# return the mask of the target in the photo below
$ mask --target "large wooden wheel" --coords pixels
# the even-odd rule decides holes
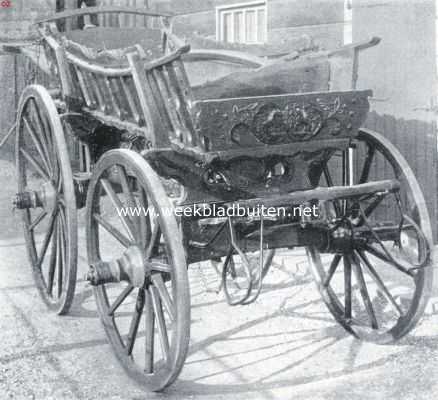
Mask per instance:
[[[326,212],[333,221],[333,229],[341,235],[350,231],[348,243],[335,251],[326,251],[313,247],[308,249],[312,270],[323,299],[335,319],[349,332],[362,339],[380,343],[392,342],[409,332],[420,319],[431,291],[433,276],[431,255],[432,243],[432,232],[425,201],[416,178],[403,156],[389,141],[376,132],[362,129],[348,152],[344,152],[343,159],[335,154],[323,170],[320,182],[328,186],[364,183],[384,179],[397,179],[400,183],[400,190],[394,193],[385,193],[353,199],[339,199],[326,206]]]
[[[136,382],[152,391],[162,390],[176,379],[182,369],[188,348],[190,329],[190,299],[186,260],[179,228],[171,207],[171,203],[158,176],[140,155],[130,150],[113,150],[106,153],[96,165],[88,190],[86,226],[87,232],[88,259],[93,271],[115,262],[119,266],[123,264],[125,278],[121,277],[119,282],[108,283],[96,282],[95,294],[99,313],[109,340],[119,361],[127,372]],[[138,207],[149,212],[137,217],[120,215],[117,211],[124,207]]]
[[[26,87],[20,99],[17,119],[16,158],[18,189],[15,205],[22,213],[25,241],[37,288],[48,307],[61,315],[67,312],[73,299],[75,289],[77,261],[77,223],[76,204],[73,180],[68,151],[61,122],[55,104],[45,88],[37,84]]]

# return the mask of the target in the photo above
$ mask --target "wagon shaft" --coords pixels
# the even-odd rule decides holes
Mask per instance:
[[[241,201],[240,204],[245,207],[254,207],[262,205],[266,207],[274,207],[282,205],[301,204],[312,200],[331,201],[329,200],[359,197],[365,195],[379,194],[380,193],[384,195],[390,193],[395,192],[400,189],[400,183],[395,180],[385,180],[381,181],[372,182],[350,186],[319,187],[313,190],[299,191],[284,195],[279,195],[274,197],[245,200]]]

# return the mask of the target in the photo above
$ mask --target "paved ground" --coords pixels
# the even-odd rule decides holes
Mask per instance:
[[[3,189],[0,200],[0,216],[4,223],[0,239],[0,399],[14,398],[21,399],[154,399],[313,399],[435,399],[438,391],[438,316],[430,312],[415,331],[396,345],[380,346],[362,343],[350,337],[333,320],[321,303],[311,281],[303,272],[305,265],[303,254],[298,252],[288,262],[293,268],[284,269],[283,260],[279,258],[259,300],[250,306],[229,308],[225,303],[222,296],[206,291],[206,286],[213,288],[217,283],[216,276],[208,269],[203,276],[195,266],[190,268],[192,299],[192,335],[190,353],[180,379],[165,394],[148,394],[137,388],[118,365],[108,344],[96,312],[91,290],[83,281],[79,282],[76,299],[70,316],[58,317],[47,312],[34,287],[18,228],[18,218],[10,213],[9,200],[14,191],[13,175],[9,163],[0,161],[0,184]],[[83,236],[81,231],[80,264],[79,277],[86,270]]]

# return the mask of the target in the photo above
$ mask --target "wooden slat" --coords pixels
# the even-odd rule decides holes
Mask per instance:
[[[179,59],[174,62],[174,66],[177,72],[177,76],[178,76],[183,88],[183,93],[188,105],[192,105],[188,102],[191,102],[194,97],[192,92],[190,83],[183,63],[181,59]]]
[[[172,101],[172,94],[170,93],[169,88],[165,81],[163,74],[163,67],[159,67],[147,72],[148,80],[150,84],[153,96],[158,108],[160,111],[160,115],[169,132],[174,133],[181,130],[176,111],[176,105]]]
[[[122,121],[127,119],[133,121],[132,115],[126,95],[126,93],[123,89],[122,83],[121,82],[121,78],[111,78],[111,84],[116,95],[116,100],[118,104],[120,111],[120,118]]]
[[[154,123],[153,119],[152,114],[155,110],[151,109],[150,104],[151,104],[150,100],[148,101],[147,95],[148,91],[150,94],[150,89],[147,82],[145,78],[145,73],[142,67],[143,63],[139,59],[139,55],[130,52],[127,56],[131,71],[132,71],[132,77],[133,81],[141,108],[143,116],[146,122],[146,125],[150,133],[148,138],[153,146],[156,146],[161,141],[156,137],[159,133],[159,127]]]
[[[95,83],[94,75],[88,72],[83,73],[86,84],[87,84],[88,92],[90,96],[92,103],[92,108],[94,109],[98,108],[99,104],[99,101],[97,93],[96,94],[97,85],[93,84]]]
[[[107,89],[110,96],[109,98],[111,107],[115,116],[119,119],[121,119],[121,112],[118,101],[119,100],[117,95],[112,85],[113,79],[118,79],[116,78],[112,78],[106,77],[103,81],[106,86]]]
[[[76,68],[74,64],[68,63],[69,72],[72,80],[71,91],[71,96],[74,98],[82,98],[82,92],[79,85],[79,82],[76,71]]]
[[[90,109],[91,109],[95,108],[92,106],[92,101],[88,92],[88,88],[86,82],[85,82],[83,74],[79,67],[75,66],[75,71],[78,78],[79,87],[81,91],[83,99],[84,99],[85,103]]]
[[[140,125],[141,121],[138,108],[134,99],[133,95],[129,89],[126,81],[124,77],[120,77],[120,82],[122,90],[126,97],[132,117],[134,122]]]
[[[172,64],[167,64],[166,68],[172,89],[175,91],[178,100],[179,108],[179,113],[181,116],[184,123],[184,129],[189,131],[185,133],[190,135],[190,140],[187,140],[188,144],[193,145],[197,145],[197,141],[192,137],[195,131],[193,125],[192,121],[191,116],[187,108],[187,103],[192,100],[184,93],[186,87],[182,86],[185,83],[179,80]]]
[[[105,102],[100,85],[98,84],[96,75],[91,73],[90,74],[90,79],[91,87],[92,87],[94,91],[97,104],[96,108],[103,112],[105,111]]]
[[[149,92],[151,95],[153,106],[155,109],[154,114],[158,120],[161,130],[161,132],[157,131],[161,135],[166,137],[162,139],[168,140],[171,139],[167,136],[174,134],[173,125],[173,121],[171,121],[171,117],[168,111],[168,107],[166,106],[166,102],[156,80],[153,74],[153,70],[146,72],[146,81],[149,87]]]
[[[45,39],[48,45],[52,48],[55,55],[56,61],[58,66],[59,66],[58,70],[63,96],[70,96],[72,92],[71,91],[71,78],[68,72],[69,72],[66,52],[54,38],[50,36],[45,36]]]

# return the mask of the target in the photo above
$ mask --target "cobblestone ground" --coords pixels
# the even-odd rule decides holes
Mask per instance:
[[[151,398],[180,399],[374,399],[435,399],[438,392],[438,317],[431,306],[419,328],[395,345],[381,346],[359,342],[348,335],[334,321],[323,305],[307,273],[304,253],[296,250],[291,257],[277,256],[260,298],[253,305],[229,308],[221,294],[215,294],[219,280],[213,269],[207,268],[202,274],[197,266],[190,266],[192,304],[192,331],[190,351],[180,379],[163,394],[149,394],[137,388],[118,365],[109,346],[97,315],[91,289],[80,279],[73,308],[68,316],[58,317],[47,312],[34,287],[20,233],[18,217],[10,213],[10,198],[15,190],[10,163],[0,162],[0,183],[3,189],[0,200],[0,214],[3,224],[0,240],[0,399],[139,399]],[[80,233],[80,260],[79,277],[83,276],[86,269],[83,229]]]

